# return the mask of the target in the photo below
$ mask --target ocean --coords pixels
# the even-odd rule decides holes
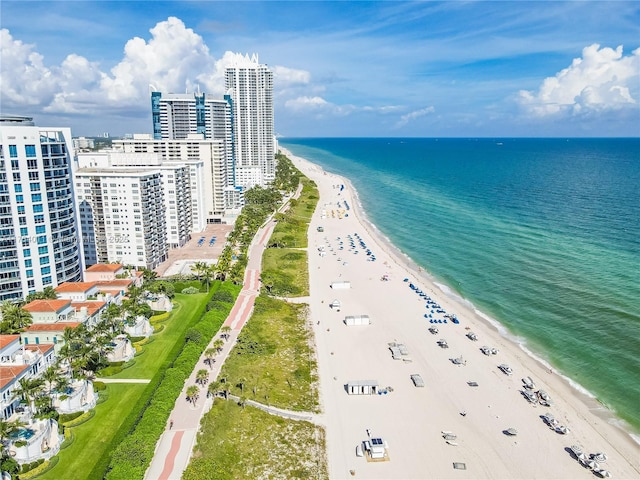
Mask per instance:
[[[512,139],[348,138],[281,138],[279,143],[292,152],[352,181],[369,220],[402,252],[432,275],[444,291],[450,290],[470,303],[487,318],[504,326],[508,335],[570,379],[576,387],[589,394],[627,423],[626,428],[638,437],[640,427],[640,139]]]

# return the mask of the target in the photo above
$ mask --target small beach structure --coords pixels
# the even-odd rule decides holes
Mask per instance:
[[[390,350],[392,354],[392,358],[396,360],[401,360],[402,356],[406,356],[409,354],[408,350],[404,344],[393,342],[392,342],[388,344]]]
[[[371,439],[364,441],[364,449],[366,453],[368,458],[372,461],[381,461],[388,460],[387,446],[385,441],[381,438],[371,438]]]
[[[368,325],[371,323],[370,318],[368,315],[357,315],[353,316],[345,316],[344,322],[347,326]]]
[[[410,377],[413,382],[415,387],[424,387],[425,385],[423,380],[420,374],[412,374]]]
[[[378,393],[379,389],[379,383],[375,380],[356,380],[350,381],[345,385],[346,392],[350,395],[374,395]]]
[[[330,308],[331,308],[339,312],[341,308],[341,302],[337,299],[332,302],[331,301]]]
[[[330,284],[330,287],[335,290],[340,289],[350,289],[351,287],[351,282],[349,281],[335,281]]]

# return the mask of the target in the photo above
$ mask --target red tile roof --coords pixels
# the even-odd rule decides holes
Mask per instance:
[[[58,312],[68,306],[72,302],[69,300],[54,300],[43,299],[39,300],[35,300],[23,307],[23,309],[32,312]]]
[[[123,268],[123,264],[94,264],[85,270],[85,271],[90,272],[115,272]]]
[[[0,349],[4,348],[5,347],[15,341],[15,340],[20,338],[20,335],[0,335]]]
[[[18,365],[16,366],[0,366],[0,388],[3,388],[10,383],[19,375],[25,370],[31,366],[29,365]]]
[[[71,306],[75,308],[78,313],[82,307],[87,307],[88,313],[91,315],[93,315],[106,305],[106,302],[98,301],[89,301],[85,302],[71,302]]]
[[[50,343],[52,344],[44,343],[46,344],[30,344],[24,345],[25,349],[33,351],[38,351],[43,355],[50,351],[54,349],[54,344]]]
[[[40,331],[49,332],[58,331],[62,332],[67,327],[71,328],[75,328],[81,325],[81,322],[56,322],[54,323],[35,323],[26,328],[26,331],[31,332],[36,332]]]
[[[86,292],[95,287],[95,282],[65,282],[55,288],[55,291],[60,293],[64,292],[69,293],[82,292]]]

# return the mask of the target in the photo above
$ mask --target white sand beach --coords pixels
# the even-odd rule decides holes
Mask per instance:
[[[467,479],[490,478],[508,479],[597,478],[593,471],[581,465],[568,449],[579,444],[586,455],[604,451],[609,458],[599,466],[611,472],[612,478],[640,478],[640,448],[627,433],[612,424],[597,402],[579,393],[563,378],[533,358],[465,304],[439,290],[424,272],[418,271],[358,214],[359,203],[349,182],[283,149],[296,166],[318,185],[321,197],[309,229],[310,309],[316,338],[322,407],[325,419],[330,478],[405,479]],[[373,437],[382,437],[387,445],[387,461],[375,462],[356,456],[356,446],[367,439],[367,428]],[[410,283],[437,302],[447,314],[456,314],[460,324],[429,323],[427,300],[409,287]],[[529,403],[522,394],[522,377],[530,377],[537,384],[533,391],[544,389],[553,400],[550,407]],[[376,380],[381,389],[392,388],[384,395],[347,395],[345,383],[360,380]],[[556,433],[541,418],[548,412],[570,430],[565,434]],[[348,326],[343,322],[347,315],[369,315],[371,325]],[[394,361],[388,343],[404,343],[409,353]],[[479,348],[486,345],[498,349],[497,355],[484,355]],[[409,376],[420,374],[426,386],[417,388]],[[350,288],[332,289],[331,282],[350,282]],[[504,374],[497,366],[509,364],[514,374]],[[341,302],[340,312],[329,306],[335,299]],[[516,428],[517,436],[505,435],[505,429]],[[449,349],[436,345],[440,338],[447,341]],[[477,334],[477,342],[466,337],[469,331]],[[448,445],[442,432],[454,434]],[[466,469],[454,469],[454,462],[463,463]],[[455,365],[450,359],[461,357],[462,365]],[[445,319],[435,309],[432,318]],[[429,333],[429,326],[438,328],[438,334]]]

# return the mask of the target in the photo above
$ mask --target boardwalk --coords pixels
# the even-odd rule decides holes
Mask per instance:
[[[199,360],[176,402],[174,409],[170,418],[173,423],[172,427],[167,426],[156,447],[155,455],[145,476],[147,480],[175,480],[180,479],[189,462],[196,440],[201,418],[211,407],[213,400],[207,397],[204,390],[194,405],[186,401],[186,387],[196,384],[196,372],[201,369],[209,369],[209,380],[213,381],[217,378],[221,368],[234,345],[240,331],[250,317],[255,300],[259,292],[259,281],[262,253],[276,223],[271,220],[257,232],[249,249],[249,260],[245,275],[242,289],[224,325],[231,327],[231,333],[221,352],[211,366],[206,364],[204,354]],[[207,348],[212,348],[214,341],[219,337],[214,337]]]

